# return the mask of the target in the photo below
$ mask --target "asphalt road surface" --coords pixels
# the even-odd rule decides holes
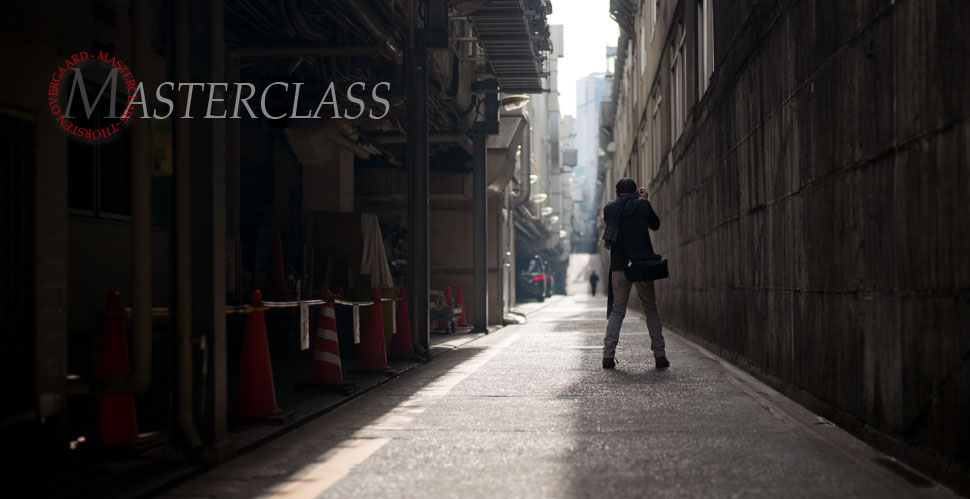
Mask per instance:
[[[949,497],[946,489],[918,484],[877,463],[882,455],[759,382],[670,331],[666,331],[670,369],[654,370],[645,324],[638,313],[629,313],[620,339],[616,370],[601,369],[601,352],[605,320],[605,298],[574,295],[532,305],[527,324],[507,327],[437,358],[433,362],[287,434],[166,492],[167,497],[323,497],[346,498],[699,497]]]

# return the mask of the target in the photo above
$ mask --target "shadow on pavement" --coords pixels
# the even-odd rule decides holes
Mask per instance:
[[[408,383],[398,383],[399,379],[392,380],[367,395],[367,404],[351,401],[328,414],[326,418],[311,420],[287,432],[256,444],[247,452],[204,472],[172,485],[162,493],[167,497],[201,496],[220,497],[257,496],[296,480],[299,473],[307,467],[319,463],[348,440],[361,437],[360,432],[388,415],[402,400],[428,386],[434,385],[437,379],[451,368],[477,355],[483,349],[468,345],[441,356],[434,361],[435,369],[418,369],[407,374]],[[307,453],[306,448],[312,448],[313,452]]]

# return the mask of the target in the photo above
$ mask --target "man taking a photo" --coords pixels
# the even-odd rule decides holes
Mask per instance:
[[[645,313],[656,367],[660,369],[670,367],[665,355],[665,345],[653,281],[641,281],[633,283],[628,281],[624,272],[630,260],[648,258],[655,255],[648,230],[659,230],[660,221],[647,198],[645,188],[638,188],[634,179],[624,177],[616,183],[616,199],[604,208],[606,226],[604,237],[606,247],[611,250],[610,271],[612,306],[608,308],[608,322],[603,355],[603,369],[611,369],[616,367],[615,353],[621,327],[626,313],[631,288],[634,283]]]

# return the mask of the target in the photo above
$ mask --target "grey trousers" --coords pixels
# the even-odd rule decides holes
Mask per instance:
[[[623,271],[612,271],[612,288],[614,299],[612,311],[608,319],[607,331],[604,343],[603,358],[614,358],[620,331],[626,312],[632,285],[636,284],[639,297],[646,316],[646,321],[651,339],[651,348],[655,357],[665,356],[665,343],[662,333],[661,319],[656,297],[653,281],[644,281],[632,283],[627,280]]]

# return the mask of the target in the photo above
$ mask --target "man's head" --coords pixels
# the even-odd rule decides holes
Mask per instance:
[[[637,184],[632,178],[624,177],[619,180],[616,185],[616,192],[617,198],[624,195],[636,193],[637,189]]]

